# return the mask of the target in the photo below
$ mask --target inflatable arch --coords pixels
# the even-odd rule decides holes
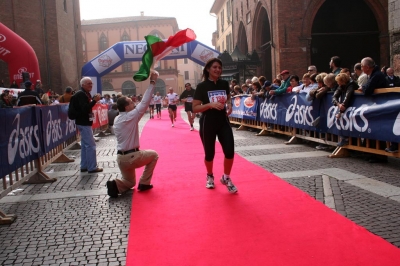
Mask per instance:
[[[97,93],[102,93],[102,88],[101,77],[112,71],[114,69],[125,62],[130,61],[141,61],[143,55],[147,48],[146,41],[123,41],[115,44],[94,58],[83,66],[82,71],[82,77],[90,77],[93,82],[92,96]],[[163,60],[169,60],[187,58],[203,66],[204,66],[208,59],[220,56],[219,52],[195,40],[185,44],[173,50],[170,55],[163,58]]]
[[[40,81],[40,73],[38,60],[35,52],[31,46],[22,38],[17,34],[7,27],[4,24],[0,23],[0,59],[4,61],[8,64],[9,75],[10,79],[10,83],[15,80],[19,85],[23,80],[23,75],[28,75],[24,78],[29,78],[32,83],[39,79]],[[21,87],[25,88],[24,86]]]

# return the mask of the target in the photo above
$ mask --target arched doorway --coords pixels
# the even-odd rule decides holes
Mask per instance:
[[[248,48],[247,36],[245,28],[242,22],[241,22],[239,26],[238,35],[238,42],[237,47],[238,45],[239,50],[242,54],[247,55],[249,51]]]
[[[166,93],[166,89],[165,82],[161,79],[157,79],[156,84],[155,90],[154,93],[159,92],[161,96],[165,96],[166,95],[165,91]]]
[[[253,30],[253,35],[252,33],[254,46],[260,57],[261,63],[261,75],[264,75],[267,79],[272,81],[273,78],[272,73],[272,63],[271,40],[271,30],[268,14],[265,8],[259,3],[256,9]]]
[[[125,81],[122,85],[122,94],[125,95],[136,95],[136,86],[134,82],[130,81]]]
[[[319,71],[324,71],[329,72],[329,61],[332,56],[339,56],[342,60],[342,67],[346,67],[352,69],[355,63],[360,62],[363,57],[372,57],[379,65],[380,57],[380,53],[379,30],[376,18],[371,10],[364,0],[352,0],[351,2],[347,0],[326,0],[319,10],[315,17],[312,28],[311,55],[311,64],[316,65]]]

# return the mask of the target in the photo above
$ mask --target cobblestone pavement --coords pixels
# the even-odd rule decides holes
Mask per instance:
[[[106,194],[105,182],[120,175],[115,161],[116,153],[115,136],[106,136],[97,141],[97,156],[99,166],[105,168],[104,172],[97,174],[81,174],[79,170],[80,150],[66,151],[66,155],[77,158],[74,163],[49,165],[45,170],[49,175],[58,179],[55,183],[31,185],[23,185],[11,195],[7,196],[0,200],[0,208],[7,213],[17,214],[18,218],[13,224],[0,226],[0,265],[125,265],[132,197],[136,194],[133,190],[117,199],[110,199]],[[329,153],[315,150],[316,144],[310,143],[291,145],[283,145],[287,137],[276,135],[256,137],[254,131],[237,131],[233,127],[237,153],[252,162],[275,174],[335,211],[400,248],[400,164],[398,159],[390,158],[388,163],[370,164],[362,156],[355,154],[348,158],[332,159],[328,158]],[[142,130],[148,118],[146,114],[140,125]],[[196,119],[195,129],[199,127]]]

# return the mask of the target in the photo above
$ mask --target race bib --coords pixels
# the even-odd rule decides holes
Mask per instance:
[[[215,102],[219,102],[223,104],[225,104],[227,100],[227,95],[225,90],[219,90],[215,91],[209,91],[208,94],[209,99],[210,103]]]
[[[185,100],[189,103],[193,101],[193,97],[187,97],[187,100]]]

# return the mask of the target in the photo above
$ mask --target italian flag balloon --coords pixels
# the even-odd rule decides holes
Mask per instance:
[[[145,38],[147,45],[147,49],[144,54],[142,58],[142,63],[139,70],[132,78],[136,81],[142,81],[147,80],[150,74],[150,70],[153,65],[153,63],[158,61],[170,54],[172,50],[184,44],[192,41],[196,39],[196,36],[193,30],[189,29],[185,29],[178,32],[174,35],[169,37],[167,41],[165,42],[159,38],[151,35],[145,36]]]

